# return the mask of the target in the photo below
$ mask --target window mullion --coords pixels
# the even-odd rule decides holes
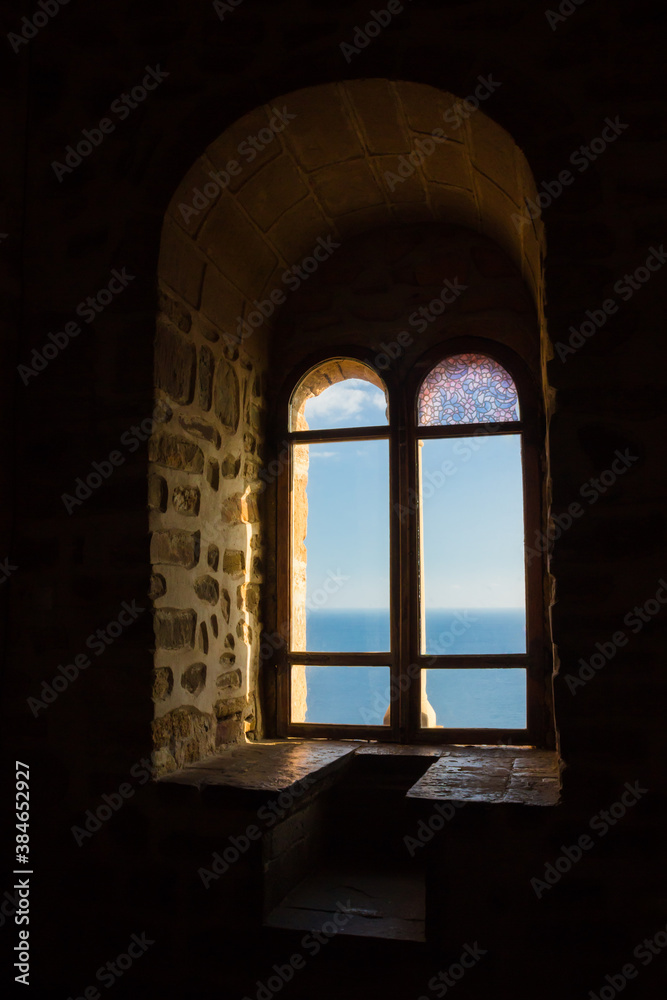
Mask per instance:
[[[400,670],[399,686],[400,697],[401,740],[411,744],[417,739],[420,717],[420,671],[416,668],[419,630],[418,563],[417,555],[418,535],[417,526],[418,508],[415,501],[417,494],[413,408],[414,401],[409,391],[404,388],[401,394],[400,406],[398,410],[400,467],[400,498],[396,519],[396,528],[400,536],[401,571],[400,575],[401,595],[399,606],[401,627]]]

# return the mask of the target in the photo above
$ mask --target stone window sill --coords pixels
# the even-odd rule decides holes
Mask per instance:
[[[415,756],[432,758],[433,762],[407,792],[407,797],[413,800],[553,806],[559,803],[561,762],[556,751],[504,746],[411,746],[353,741],[309,740],[288,739],[240,744],[160,778],[157,783],[164,786],[176,785],[193,787],[201,791],[232,789],[251,795],[297,791],[305,778],[312,788],[346,769],[356,755],[395,756]]]

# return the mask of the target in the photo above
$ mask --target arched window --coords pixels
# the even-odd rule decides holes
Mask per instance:
[[[313,726],[368,726],[371,708],[387,695],[391,679],[392,542],[390,468],[390,409],[384,382],[370,367],[353,359],[332,359],[311,369],[299,382],[289,403],[290,454],[289,569],[284,582],[289,591],[290,657],[288,678],[290,727],[305,724],[311,733]],[[376,707],[371,720],[382,726],[382,714]]]
[[[301,371],[292,382],[286,416],[289,462],[279,492],[278,556],[280,620],[285,621],[286,650],[279,664],[278,730],[281,735],[351,737],[409,742],[544,743],[546,732],[542,568],[524,542],[539,526],[538,397],[519,358],[495,343],[477,340],[457,350],[450,345],[422,359],[406,378],[385,383],[371,363],[359,357],[328,358]]]

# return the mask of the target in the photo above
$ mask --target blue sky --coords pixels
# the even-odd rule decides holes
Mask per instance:
[[[469,438],[428,440],[421,446],[423,493],[423,546],[425,607],[436,608],[522,607],[524,603],[523,507],[520,444],[519,435],[488,435]]]
[[[524,602],[523,527],[520,449],[518,435],[502,435],[426,441],[422,448],[425,606],[431,608],[522,607]],[[308,484],[307,587],[309,602],[318,608],[387,608],[389,601],[389,528],[389,514],[388,441],[311,444]],[[305,413],[310,429],[386,424],[384,393],[374,385],[360,380],[348,380],[333,386],[307,402]],[[322,604],[322,588],[328,593]]]
[[[310,429],[316,430],[345,427],[353,427],[383,425],[387,424],[386,410],[387,404],[383,391],[375,385],[359,379],[347,379],[328,388],[318,396],[310,398],[305,405],[304,413]]]

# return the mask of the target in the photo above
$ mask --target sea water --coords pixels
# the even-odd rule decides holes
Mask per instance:
[[[520,729],[526,726],[526,674],[523,668],[489,668],[427,669],[426,692],[429,704],[436,712],[435,725],[450,728],[489,728]],[[307,705],[306,722],[355,725],[381,725],[391,698],[389,667],[329,667],[307,666]],[[425,655],[470,655],[526,653],[524,608],[484,608],[480,609],[427,609],[425,619]],[[307,649],[312,652],[382,652],[390,648],[388,611],[377,609],[328,609],[309,612],[307,616]]]

